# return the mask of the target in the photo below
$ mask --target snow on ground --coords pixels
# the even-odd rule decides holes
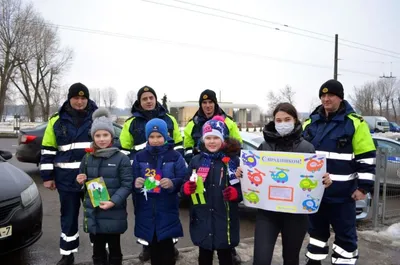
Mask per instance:
[[[367,231],[359,231],[358,234],[359,236],[368,241],[375,242],[382,244],[389,245],[396,247],[400,247],[400,223],[396,223],[383,230],[379,231],[365,230]]]

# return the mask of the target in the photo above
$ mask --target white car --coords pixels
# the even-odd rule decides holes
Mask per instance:
[[[243,149],[246,150],[257,150],[257,149],[264,140],[264,139],[261,133],[240,132],[241,136],[243,140]],[[371,195],[372,194],[368,193],[365,200],[359,201],[356,202],[356,219],[359,220],[366,218],[369,212],[370,207],[371,203]],[[400,143],[397,143],[398,149],[399,150],[398,154],[400,154]],[[389,145],[387,144],[389,143],[383,142],[382,145],[385,144]],[[400,167],[400,156],[398,162]],[[390,140],[391,139],[381,138],[386,140]],[[380,143],[379,141],[378,144]]]

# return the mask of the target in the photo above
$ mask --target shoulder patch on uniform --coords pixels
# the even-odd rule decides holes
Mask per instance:
[[[55,117],[59,115],[59,113],[57,112],[53,114],[49,119],[50,121],[50,119]]]
[[[355,118],[357,118],[362,121],[364,121],[363,117],[360,115],[356,113],[351,113],[348,115],[350,115]]]

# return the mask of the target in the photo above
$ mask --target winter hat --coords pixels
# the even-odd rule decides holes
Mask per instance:
[[[228,137],[228,129],[226,125],[222,116],[215,116],[210,120],[205,123],[202,128],[202,133],[203,141],[208,135],[218,136],[223,142],[226,137]]]
[[[161,134],[164,138],[166,142],[169,136],[166,122],[163,120],[158,118],[154,118],[152,119],[146,123],[145,130],[146,139],[148,139],[151,133],[153,132],[157,132]]]
[[[89,99],[89,91],[87,87],[81,83],[76,83],[72,85],[71,85],[69,89],[68,96],[68,100],[69,100],[73,97],[79,96],[84,97],[88,99]]]
[[[111,120],[111,115],[109,111],[104,108],[100,108],[95,111],[94,112],[92,116],[93,122],[92,121],[91,134],[93,140],[94,138],[94,134],[99,130],[105,130],[109,132],[112,136],[114,139],[115,134],[113,124]]]
[[[216,94],[214,91],[208,89],[204,90],[201,94],[199,100],[199,104],[201,108],[201,105],[202,101],[206,100],[208,99],[212,101],[217,105],[218,103],[217,99]]]
[[[319,97],[320,99],[322,95],[328,93],[333,94],[337,96],[342,99],[344,98],[344,90],[342,85],[339,81],[331,79],[331,80],[326,81],[320,88],[319,93]]]
[[[152,88],[148,86],[143,86],[145,87],[140,88],[137,94],[137,100],[140,102],[142,94],[146,92],[149,92],[153,94],[157,102],[157,97],[156,92]]]

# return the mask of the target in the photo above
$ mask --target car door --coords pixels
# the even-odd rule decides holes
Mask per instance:
[[[400,184],[400,143],[395,142],[382,139],[374,139],[375,145],[378,147],[380,147],[384,148],[388,150],[387,169],[387,183],[391,186],[399,186]],[[383,184],[384,180],[381,176],[380,181],[381,184],[382,182]]]

